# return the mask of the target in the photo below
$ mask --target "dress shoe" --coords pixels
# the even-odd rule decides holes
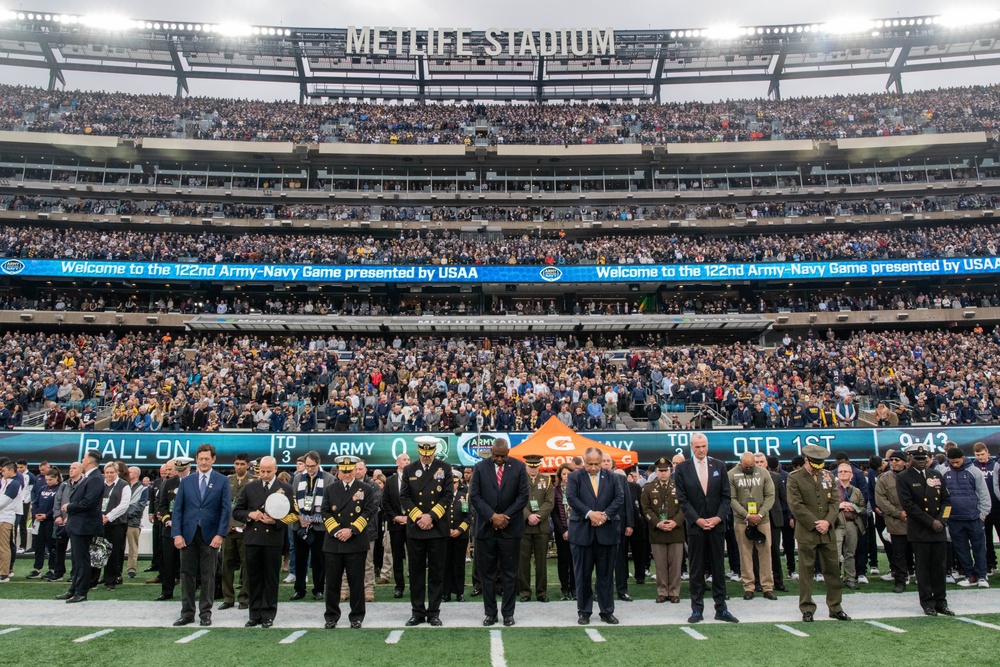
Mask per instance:
[[[528,602],[532,599],[531,598],[530,596],[522,595],[519,599],[520,602]]]
[[[739,623],[739,621],[732,613],[727,610],[720,611],[722,612],[718,612],[714,615],[715,620],[722,621],[730,623]]]
[[[248,603],[239,603],[238,608],[238,610],[245,610],[249,609],[249,607]]]
[[[255,627],[261,625],[261,621],[251,619],[246,622],[244,627],[250,628],[251,627]]]
[[[442,602],[447,603],[451,603],[452,599],[451,595],[446,595],[442,597]]]
[[[404,591],[400,589],[395,589],[393,595],[394,598],[399,599],[403,597],[403,593]],[[475,595],[475,593],[472,594]]]
[[[297,592],[294,592],[290,599],[293,601],[302,599],[305,597],[305,593],[296,591]]]
[[[676,604],[680,603],[680,599],[679,596],[671,596],[670,595],[669,600],[672,604]]]
[[[158,572],[158,568],[149,567],[142,570],[144,572]]]
[[[55,596],[55,599],[60,600],[68,600],[75,596],[74,595],[68,592]]]
[[[560,600],[563,601],[569,601],[570,599],[569,593],[566,591],[562,591],[561,593]]]
[[[313,593],[313,599],[318,601],[319,600],[323,600],[324,594],[321,592],[316,592],[318,593]]]
[[[578,616],[578,625],[588,625],[590,622],[590,615],[580,614]]]
[[[633,601],[633,598],[627,593],[622,593],[618,595],[618,599],[625,602],[629,602]]]
[[[464,602],[465,600],[464,595],[460,594],[455,596],[457,597],[455,598],[456,602]]]
[[[351,621],[350,626],[353,629],[361,629],[362,625],[363,624],[359,621]]]
[[[262,621],[261,622],[261,627],[266,629],[270,628],[274,625],[272,620],[264,620]]]
[[[743,595],[743,599],[746,600],[750,600],[754,599],[755,595],[754,591],[745,591]]]
[[[615,625],[619,624],[619,620],[612,614],[599,614],[600,620],[606,623],[611,625]]]
[[[200,620],[199,625],[202,627],[209,627],[213,624],[210,618],[204,618]]]
[[[413,627],[418,625],[424,623],[426,619],[424,617],[413,615],[405,623],[405,627]]]
[[[478,588],[473,588],[471,592],[471,597],[476,597],[482,594],[482,590]]]
[[[194,622],[194,618],[180,618],[173,623],[173,627],[179,627],[188,625]]]
[[[786,586],[782,583],[783,584],[777,584],[774,586],[774,590],[781,592],[787,592],[788,590]]]
[[[546,595],[541,595],[536,598],[538,602],[542,603],[546,603],[549,601]]]
[[[170,595],[161,594],[154,599],[156,601],[165,601],[172,600],[174,596]]]
[[[324,626],[324,629],[335,629],[337,624],[336,622],[326,622]]]
[[[955,613],[946,606],[936,609],[937,614],[948,616],[955,616]]]
[[[802,616],[803,623],[804,622],[813,622],[814,620],[814,613],[812,612],[804,612]]]
[[[436,616],[428,619],[429,625],[433,627],[441,627],[443,624],[439,617]]]
[[[928,607],[923,609],[923,613],[928,616],[937,616],[938,614],[937,610]]]
[[[636,584],[640,585],[644,585],[645,583],[645,579],[636,579]]]
[[[88,600],[87,596],[76,595],[66,600],[67,603],[76,603],[85,602]]]
[[[688,619],[688,623],[693,624],[701,622],[703,620],[703,616],[702,612],[693,612]]]
[[[484,627],[489,627],[495,625],[498,621],[497,616],[486,616],[482,623]]]
[[[364,598],[366,602],[374,602],[375,600],[375,596],[373,592],[369,592],[365,594]]]
[[[901,583],[902,582],[898,582],[894,584],[893,592],[899,594],[906,592],[905,591],[905,584]]]
[[[663,596],[661,595],[656,598],[655,602],[658,603],[662,603],[667,602],[669,598],[667,596]]]
[[[829,614],[831,618],[841,621],[849,621],[853,619],[849,616],[843,611],[838,612]]]
[[[220,610],[226,610],[235,607],[235,603],[231,602],[224,602],[217,608]]]
[[[388,579],[383,577],[383,578],[378,579],[376,583],[379,585],[386,585],[390,583]]]
[[[161,578],[158,576],[146,581],[145,584],[153,585],[156,584],[161,584],[162,582]]]
[[[759,585],[755,585],[754,592],[763,592],[763,590],[762,585],[758,584]]]
[[[515,621],[513,617],[506,617],[503,621],[503,625],[506,627],[511,627],[515,625]]]
[[[767,591],[763,593],[763,597],[766,599],[771,600],[777,600],[777,597],[773,591]]]

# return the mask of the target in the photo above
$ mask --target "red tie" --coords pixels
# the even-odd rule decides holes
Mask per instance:
[[[497,480],[498,488],[499,488],[502,482],[503,474],[503,466],[498,466],[497,469]]]

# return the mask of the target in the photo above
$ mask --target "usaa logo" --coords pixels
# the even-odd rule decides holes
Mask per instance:
[[[15,259],[11,259],[0,264],[0,271],[5,274],[10,275],[16,275],[22,272],[25,268],[25,264],[19,260]]]
[[[547,282],[554,282],[559,280],[563,273],[559,268],[552,266],[543,268],[540,272],[540,277]]]
[[[491,434],[483,433],[479,436],[475,433],[467,433],[462,436],[456,448],[461,465],[471,466],[482,460],[482,453],[490,451],[497,436]]]

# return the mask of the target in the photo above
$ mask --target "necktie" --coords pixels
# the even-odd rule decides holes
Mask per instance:
[[[707,497],[708,482],[707,459],[701,459],[698,463],[699,477],[703,492]]]
[[[202,474],[200,482],[200,489],[201,497],[204,498],[207,488],[207,475]]]
[[[269,492],[271,485],[271,484],[272,483],[268,482],[264,484],[265,491],[266,493]]]
[[[591,484],[595,497],[598,495],[598,475],[590,475]]]
[[[502,465],[497,467],[497,482],[498,488],[499,488],[502,482],[503,474],[503,467]]]

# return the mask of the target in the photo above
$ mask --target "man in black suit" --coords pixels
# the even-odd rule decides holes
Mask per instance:
[[[155,601],[164,601],[173,599],[173,593],[176,585],[180,578],[180,552],[174,544],[172,529],[173,515],[177,492],[182,479],[190,473],[190,466],[193,461],[190,457],[176,457],[171,462],[174,474],[166,479],[160,489],[157,496],[157,512],[162,522],[161,541],[162,559],[159,576],[147,583],[161,583],[161,592]]]
[[[409,519],[406,529],[412,615],[405,625],[410,628],[426,621],[433,626],[441,626],[440,611],[444,586],[444,570],[450,527],[447,512],[453,501],[452,469],[450,465],[435,458],[438,439],[432,436],[419,436],[416,440],[420,458],[405,468],[400,496],[401,505]]]
[[[375,521],[378,508],[376,486],[356,477],[355,469],[361,459],[353,456],[341,456],[334,459],[338,469],[338,479],[324,488],[321,511],[327,535],[323,545],[326,563],[325,628],[334,629],[341,616],[340,595],[345,571],[349,590],[350,604],[349,618],[352,629],[360,629],[366,613],[366,605],[364,587],[366,559],[370,544],[370,540],[366,528]]]
[[[72,561],[71,583],[68,592],[56,597],[70,603],[74,603],[86,601],[92,578],[90,559],[90,543],[95,536],[103,535],[102,503],[104,487],[104,480],[98,469],[101,459],[100,453],[91,449],[84,456],[81,462],[85,473],[72,489],[69,502],[62,507],[62,514],[67,517],[66,531],[70,538]]]
[[[265,456],[260,461],[257,468],[257,479],[250,481],[239,496],[233,511],[233,519],[245,524],[243,539],[244,543],[246,564],[245,577],[249,607],[249,618],[244,627],[272,627],[277,610],[279,581],[283,547],[288,538],[288,526],[297,523],[298,515],[292,510],[285,516],[277,519],[267,514],[264,507],[269,496],[277,494],[286,496],[291,507],[294,496],[291,486],[275,478],[277,466],[275,457]]]
[[[394,598],[402,598],[405,586],[404,573],[404,563],[406,552],[406,533],[407,517],[400,503],[400,497],[403,481],[403,471],[410,463],[410,458],[408,454],[402,453],[396,459],[397,471],[386,480],[385,487],[382,498],[382,510],[385,523],[388,527],[394,580]]]
[[[703,620],[705,584],[705,563],[707,558],[711,569],[713,598],[715,603],[715,619],[734,623],[739,621],[728,611],[726,600],[726,579],[723,550],[725,542],[726,518],[731,496],[725,463],[708,456],[708,438],[701,432],[691,435],[692,458],[678,464],[674,476],[677,497],[685,517],[690,569],[690,584],[692,613],[687,622],[696,623]]]
[[[945,481],[941,474],[929,466],[929,450],[923,445],[911,446],[904,450],[910,455],[910,466],[896,476],[896,490],[899,502],[906,516],[907,540],[912,547],[914,555],[919,601],[924,613],[929,616],[954,615],[947,604],[945,580],[946,576],[947,520],[951,512],[950,495]]]
[[[578,607],[578,624],[583,625],[589,624],[592,612],[594,592],[591,579],[596,565],[597,595],[601,620],[610,624],[619,624],[614,614],[613,580],[614,552],[618,549],[620,530],[614,519],[621,510],[624,499],[623,487],[615,482],[612,473],[601,468],[602,452],[594,446],[585,450],[584,466],[570,474],[567,483],[566,494],[570,508],[568,536],[573,561]]]
[[[493,443],[489,458],[474,465],[469,498],[476,517],[475,540],[480,581],[482,586],[485,616],[483,626],[493,626],[497,621],[495,585],[498,571],[502,579],[503,595],[501,610],[505,627],[513,626],[517,591],[517,580],[521,540],[526,525],[522,517],[529,498],[529,483],[525,464],[509,457],[509,444],[504,438],[498,438]]]
[[[612,478],[615,483],[622,487],[623,497],[623,502],[619,513],[612,518],[619,532],[619,547],[614,552],[615,591],[619,600],[627,602],[634,601],[628,592],[628,581],[629,569],[628,558],[629,542],[634,532],[635,526],[633,505],[639,501],[638,496],[633,496],[629,488],[627,478],[624,474],[618,474],[614,461],[610,454],[604,453],[602,457],[602,468],[612,473]]]

